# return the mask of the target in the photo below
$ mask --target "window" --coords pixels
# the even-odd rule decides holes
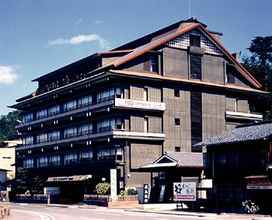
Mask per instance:
[[[73,128],[68,128],[64,130],[64,138],[69,138],[77,136],[77,128],[75,127]]]
[[[197,79],[201,80],[202,78],[202,65],[201,56],[199,55],[191,54],[190,57],[190,73],[191,79]]]
[[[176,146],[175,148],[175,152],[180,152],[181,151],[181,147],[180,146]]]
[[[116,124],[116,119],[104,119],[106,120],[99,121],[97,124],[97,131],[100,132],[104,132],[109,131],[115,128]]]
[[[78,107],[84,107],[92,104],[92,97],[90,94],[89,96],[85,96],[80,98],[78,101]]]
[[[48,158],[45,156],[41,157],[40,156],[37,160],[37,167],[44,167],[48,166]]]
[[[47,134],[46,133],[42,133],[42,134],[37,135],[37,141],[36,139],[37,143],[39,143],[47,142]]]
[[[174,96],[176,97],[180,97],[180,90],[179,89],[175,89],[174,92]]]
[[[22,139],[23,145],[32,145],[34,142],[34,140],[33,136],[28,136],[23,138]]]
[[[57,114],[60,113],[60,107],[61,106],[58,105],[48,108],[48,116],[52,116]]]
[[[116,97],[117,98],[122,98],[123,90],[122,92],[121,88],[116,88],[116,93],[115,91],[116,95],[115,93]]]
[[[200,35],[191,34],[190,37],[190,46],[200,47],[201,45]]]
[[[34,166],[34,160],[29,158],[24,160],[23,161],[23,167],[26,168],[33,168]]]
[[[85,152],[80,152],[80,160],[91,160],[93,157],[93,152],[91,151],[83,151]]]
[[[55,166],[59,166],[60,164],[60,156],[58,155],[53,155],[49,157],[49,165]]]
[[[27,123],[33,121],[33,113],[30,113],[23,115],[23,120],[22,118],[23,123]]]
[[[145,133],[148,132],[148,119],[146,116],[144,119],[144,131]]]
[[[113,159],[115,159],[115,148],[106,148],[104,149],[99,149],[97,153],[97,160]]]
[[[158,73],[159,68],[158,67],[158,55],[154,54],[152,54],[151,56],[150,54],[149,65],[149,71],[152,72]]]
[[[114,95],[115,97],[115,92],[114,88],[109,88],[111,89],[107,89],[103,91],[97,93],[97,103],[98,103],[106,101],[113,99]]]
[[[116,148],[116,160],[121,161],[123,160],[123,148]]]
[[[192,145],[194,145],[202,141],[202,93],[200,92],[191,92],[191,141]]]
[[[85,124],[87,125],[83,125],[79,127],[78,128],[78,135],[82,136],[83,135],[92,134],[93,132],[93,125],[91,124]]]
[[[116,119],[115,128],[119,130],[123,129],[123,120],[119,118]]]
[[[227,83],[234,84],[235,82],[235,71],[236,71],[234,66],[227,63],[224,65],[226,65],[225,70],[226,71],[225,78],[225,82]]]
[[[175,118],[174,122],[175,120],[175,125],[178,126],[180,125],[180,118]]]
[[[36,115],[36,119],[40,119],[48,117],[47,116],[47,109],[45,109],[37,111]]]
[[[144,88],[143,99],[144,101],[148,101],[148,88]]]
[[[77,108],[77,101],[75,100],[74,100],[64,103],[64,107],[63,105],[64,111],[69,111],[73,110]]]
[[[68,154],[64,156],[64,165],[74,164],[77,163],[78,156],[76,155],[78,154],[73,153],[75,154]]]
[[[54,131],[49,133],[48,134],[48,141],[55,141],[60,139],[60,132],[58,131]]]

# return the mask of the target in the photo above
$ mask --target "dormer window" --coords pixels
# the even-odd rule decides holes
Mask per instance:
[[[190,46],[199,47],[201,46],[200,41],[201,43],[200,36],[200,35],[191,34],[190,37]]]

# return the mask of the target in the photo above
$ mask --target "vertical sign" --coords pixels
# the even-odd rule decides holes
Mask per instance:
[[[110,169],[110,177],[111,193],[111,197],[113,200],[117,199],[117,169]]]

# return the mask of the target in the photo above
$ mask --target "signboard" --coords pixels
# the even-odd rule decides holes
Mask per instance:
[[[116,98],[115,101],[115,106],[120,107],[126,108],[141,109],[153,110],[164,111],[165,109],[165,103],[156,102],[144,101],[137,100],[125,99]]]
[[[44,194],[46,195],[50,194],[51,195],[56,195],[60,194],[60,188],[58,187],[44,187]]]
[[[173,183],[173,190],[174,200],[177,201],[196,201],[196,183],[194,182],[175,182],[177,183]]]
[[[111,193],[111,198],[114,200],[118,199],[117,198],[117,170],[115,169],[110,169],[110,177]]]

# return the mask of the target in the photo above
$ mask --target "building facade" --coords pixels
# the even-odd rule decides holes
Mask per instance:
[[[7,176],[6,180],[13,180],[15,177],[15,150],[16,146],[21,144],[21,141],[19,140],[11,140],[7,141],[4,141],[0,142],[0,158],[1,156],[0,165],[0,169],[6,170],[7,172]]]
[[[30,170],[32,175],[41,175],[45,178],[53,176],[92,175],[93,182],[99,182],[103,178],[110,182],[110,169],[117,169],[117,188],[122,189],[126,187],[140,187],[145,183],[150,183],[150,174],[139,172],[140,167],[153,161],[168,151],[185,152],[200,151],[201,149],[191,147],[206,137],[217,135],[241,123],[262,120],[262,116],[256,107],[263,99],[265,92],[261,91],[261,86],[257,81],[223,46],[220,39],[222,34],[208,30],[206,25],[194,19],[188,19],[166,27],[109,51],[95,54],[35,79],[38,84],[38,88],[34,93],[19,99],[12,107],[22,111],[23,123],[17,127],[22,136],[23,145],[17,148],[17,166]]]

